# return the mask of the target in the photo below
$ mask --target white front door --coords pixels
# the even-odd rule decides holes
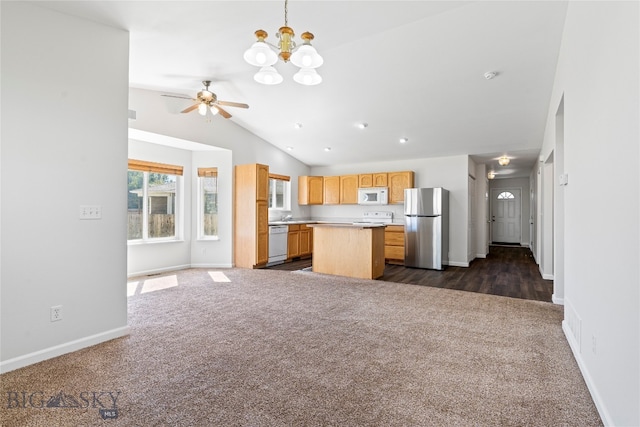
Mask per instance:
[[[520,189],[492,189],[491,207],[492,217],[492,242],[497,243],[520,243],[521,239],[521,193]]]

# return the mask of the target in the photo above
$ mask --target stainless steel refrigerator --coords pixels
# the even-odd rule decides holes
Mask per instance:
[[[404,198],[405,232],[405,266],[441,270],[448,264],[449,240],[449,192],[442,188],[412,188],[405,189]]]

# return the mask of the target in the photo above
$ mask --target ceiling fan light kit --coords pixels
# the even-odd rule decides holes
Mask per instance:
[[[233,116],[220,106],[227,106],[241,108],[249,108],[248,104],[225,101],[219,101],[216,94],[208,90],[211,83],[212,82],[207,80],[202,82],[205,88],[197,93],[196,99],[183,96],[169,95],[165,94],[161,96],[176,98],[193,100],[196,103],[181,111],[181,113],[188,113],[197,109],[199,114],[203,116],[206,116],[208,109],[214,115],[221,114],[225,119]]]
[[[261,84],[272,85],[281,83],[284,79],[273,66],[279,58],[285,63],[290,62],[301,69],[293,76],[295,82],[305,85],[316,85],[322,82],[322,77],[314,70],[323,64],[323,59],[311,44],[315,36],[309,32],[304,32],[301,36],[303,44],[298,47],[293,39],[294,35],[293,29],[288,26],[288,0],[285,0],[285,25],[279,29],[277,36],[279,40],[277,47],[265,41],[268,35],[267,31],[261,30],[255,31],[257,40],[249,49],[245,51],[243,56],[246,62],[252,65],[261,67],[260,71],[254,75],[254,80]]]

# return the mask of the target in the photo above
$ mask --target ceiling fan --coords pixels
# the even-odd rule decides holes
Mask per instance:
[[[189,99],[196,102],[195,104],[181,111],[181,113],[188,113],[194,110],[198,109],[198,111],[202,116],[206,115],[208,109],[215,115],[219,113],[224,117],[227,118],[233,117],[225,110],[220,106],[225,106],[243,108],[249,108],[248,104],[217,100],[217,95],[209,90],[210,83],[212,82],[207,80],[202,82],[205,88],[197,93],[197,99],[182,96],[162,94],[162,96],[185,99]]]

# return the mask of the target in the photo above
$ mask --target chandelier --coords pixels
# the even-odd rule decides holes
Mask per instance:
[[[498,159],[498,161],[499,165],[504,166],[506,166],[510,163],[510,159],[508,157],[504,156],[503,156]]]
[[[322,77],[314,70],[323,64],[323,59],[311,44],[315,36],[309,32],[304,32],[301,36],[303,42],[299,47],[293,39],[294,31],[288,25],[288,0],[285,0],[284,12],[285,16],[284,26],[280,28],[276,35],[279,39],[278,45],[273,45],[265,41],[268,35],[266,31],[260,29],[254,32],[257,40],[244,54],[245,61],[252,65],[262,67],[254,76],[254,80],[263,84],[272,85],[281,83],[284,79],[273,66],[280,59],[285,62],[290,62],[301,69],[292,77],[296,82],[305,85],[317,85],[322,81]]]

